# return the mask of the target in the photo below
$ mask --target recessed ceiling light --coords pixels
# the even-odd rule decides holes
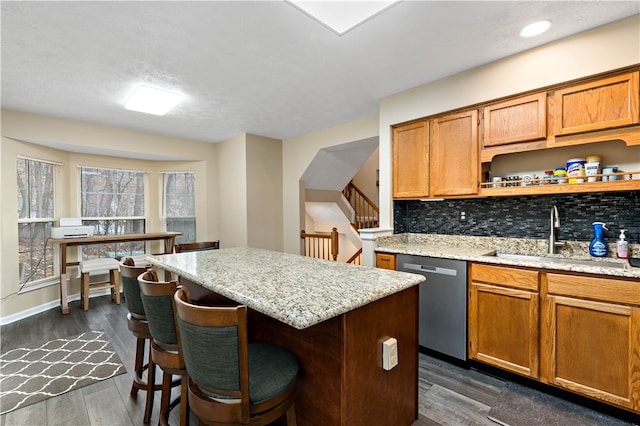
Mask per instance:
[[[160,89],[144,85],[140,85],[135,90],[125,105],[125,109],[156,115],[164,115],[180,101],[182,95],[162,89]]]
[[[549,29],[551,25],[551,21],[547,20],[543,20],[541,21],[535,22],[524,27],[520,32],[520,36],[525,37],[532,37],[541,34],[545,32]]]
[[[324,25],[335,31],[338,35],[342,35],[348,31],[389,7],[400,0],[374,1],[333,1],[285,0],[289,3]]]

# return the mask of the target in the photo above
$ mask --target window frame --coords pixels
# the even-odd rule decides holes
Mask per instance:
[[[149,183],[148,179],[149,173],[147,170],[133,170],[114,167],[110,167],[86,165],[78,165],[78,189],[77,193],[79,198],[78,203],[78,214],[84,226],[87,222],[102,221],[133,221],[142,220],[143,233],[146,231],[149,221],[148,213],[149,209],[148,202],[149,204],[148,195]],[[83,192],[83,170],[87,169],[102,170],[113,172],[119,172],[140,173],[142,176],[142,205],[144,210],[143,215],[105,216],[83,216],[83,203],[85,199],[85,195]],[[89,259],[97,257],[114,257],[116,258],[129,255],[140,254],[139,251],[134,251],[132,247],[142,245],[144,254],[148,251],[145,241],[135,242],[85,245],[78,247],[78,259]],[[97,256],[90,256],[84,253],[90,250],[99,252]],[[109,233],[103,235],[128,235],[131,233]],[[113,246],[114,250],[108,250],[108,246]],[[128,246],[128,249],[121,249]],[[113,256],[108,255],[113,252]]]
[[[61,193],[61,180],[63,163],[55,161],[20,155],[16,156],[16,185],[18,185],[19,161],[36,162],[47,164],[52,166],[52,182],[51,187],[53,192],[52,197],[52,216],[48,217],[31,217],[31,212],[29,208],[28,217],[20,217],[17,213],[17,225],[19,229],[22,224],[38,224],[36,223],[49,224],[49,228],[56,225],[58,219]],[[33,273],[29,276],[25,274],[23,283],[20,271],[20,251],[20,233],[18,229],[18,257],[18,294],[23,293],[58,284],[60,279],[59,260],[59,251],[57,246],[52,246],[49,242],[52,238],[49,230],[49,234],[44,236],[45,242],[42,255],[40,261],[46,258],[46,252],[50,250],[51,256],[52,272],[50,276],[46,276],[33,280],[30,279]],[[21,193],[17,190],[16,197],[21,197]]]
[[[166,219],[184,219],[192,221],[193,232],[192,239],[184,233],[176,238],[176,244],[195,242],[197,239],[197,223],[196,204],[197,182],[197,174],[193,171],[161,171],[160,185],[161,191],[160,217],[164,231],[170,231]],[[194,215],[182,216],[167,216],[167,210],[168,205],[167,198],[167,193],[166,189],[167,185],[167,176],[172,175],[186,175],[188,174],[192,176],[193,186],[192,184],[193,191],[191,195],[193,201],[192,210]]]

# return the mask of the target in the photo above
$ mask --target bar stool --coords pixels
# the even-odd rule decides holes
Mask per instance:
[[[147,363],[144,362],[144,356],[147,343],[152,337],[150,333],[149,328],[140,294],[140,290],[137,277],[147,270],[147,266],[144,262],[136,264],[134,257],[125,257],[120,264],[120,273],[125,301],[128,309],[127,320],[128,328],[136,338],[136,350],[134,366],[134,377],[132,387],[130,393],[131,397],[136,398],[139,390],[147,391],[143,422],[149,424],[153,405],[154,392],[161,389],[161,384],[154,383],[155,379],[148,374],[146,381],[143,377],[144,371],[148,369],[151,361],[151,351],[149,350]]]
[[[163,371],[159,423],[162,426],[168,425],[168,420],[170,412],[176,405],[180,404],[180,426],[189,425],[189,410],[187,394],[187,373],[182,355],[178,347],[179,333],[175,321],[174,303],[173,298],[177,285],[176,281],[164,282],[159,282],[157,273],[150,269],[137,277],[141,296],[151,336],[151,356],[148,373],[148,377],[155,377],[155,367],[158,366]],[[180,396],[170,402],[172,386],[181,385]],[[181,377],[179,382],[172,382],[172,375],[177,375]]]
[[[86,312],[89,307],[89,294],[90,290],[96,290],[111,289],[111,299],[115,300],[116,304],[120,304],[120,286],[119,263],[116,259],[110,258],[99,258],[101,259],[84,260],[80,262],[79,266],[81,274],[81,296],[83,308]],[[90,275],[105,274],[109,272],[109,280],[93,282],[90,282]]]

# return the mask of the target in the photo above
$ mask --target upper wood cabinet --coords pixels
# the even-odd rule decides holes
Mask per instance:
[[[469,195],[477,194],[479,181],[478,110],[475,109],[435,118],[431,120],[430,158],[431,196]]]
[[[483,107],[483,139],[482,146],[487,147],[529,141],[546,139],[547,133],[547,96],[545,92],[515,98]]]
[[[553,105],[554,135],[559,136],[587,132],[640,123],[640,116],[638,105],[640,95],[639,82],[639,72],[636,71],[593,81],[557,90],[553,95]]]
[[[393,127],[392,155],[393,193],[393,198],[420,198],[429,196],[429,124],[426,119],[408,124]]]

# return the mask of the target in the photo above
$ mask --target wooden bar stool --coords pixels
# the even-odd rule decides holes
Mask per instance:
[[[148,375],[146,379],[143,377],[144,371],[148,369],[151,362],[151,351],[148,352],[148,363],[144,361],[145,350],[152,337],[150,333],[146,315],[140,293],[137,277],[146,271],[148,265],[143,262],[136,265],[135,258],[131,257],[126,257],[121,262],[119,266],[122,285],[126,304],[129,311],[127,315],[128,328],[136,338],[136,352],[134,366],[134,378],[130,394],[131,397],[136,398],[139,390],[147,391],[143,421],[144,424],[149,423],[152,411],[154,396],[154,392],[161,389],[161,384],[154,383],[155,377]]]
[[[111,299],[115,300],[116,304],[120,304],[120,287],[119,262],[112,258],[101,258],[99,259],[85,260],[81,261],[79,265],[81,274],[81,296],[83,308],[86,312],[89,307],[89,291],[94,290],[111,289]],[[109,273],[109,280],[102,281],[90,282],[90,275],[104,274]]]

